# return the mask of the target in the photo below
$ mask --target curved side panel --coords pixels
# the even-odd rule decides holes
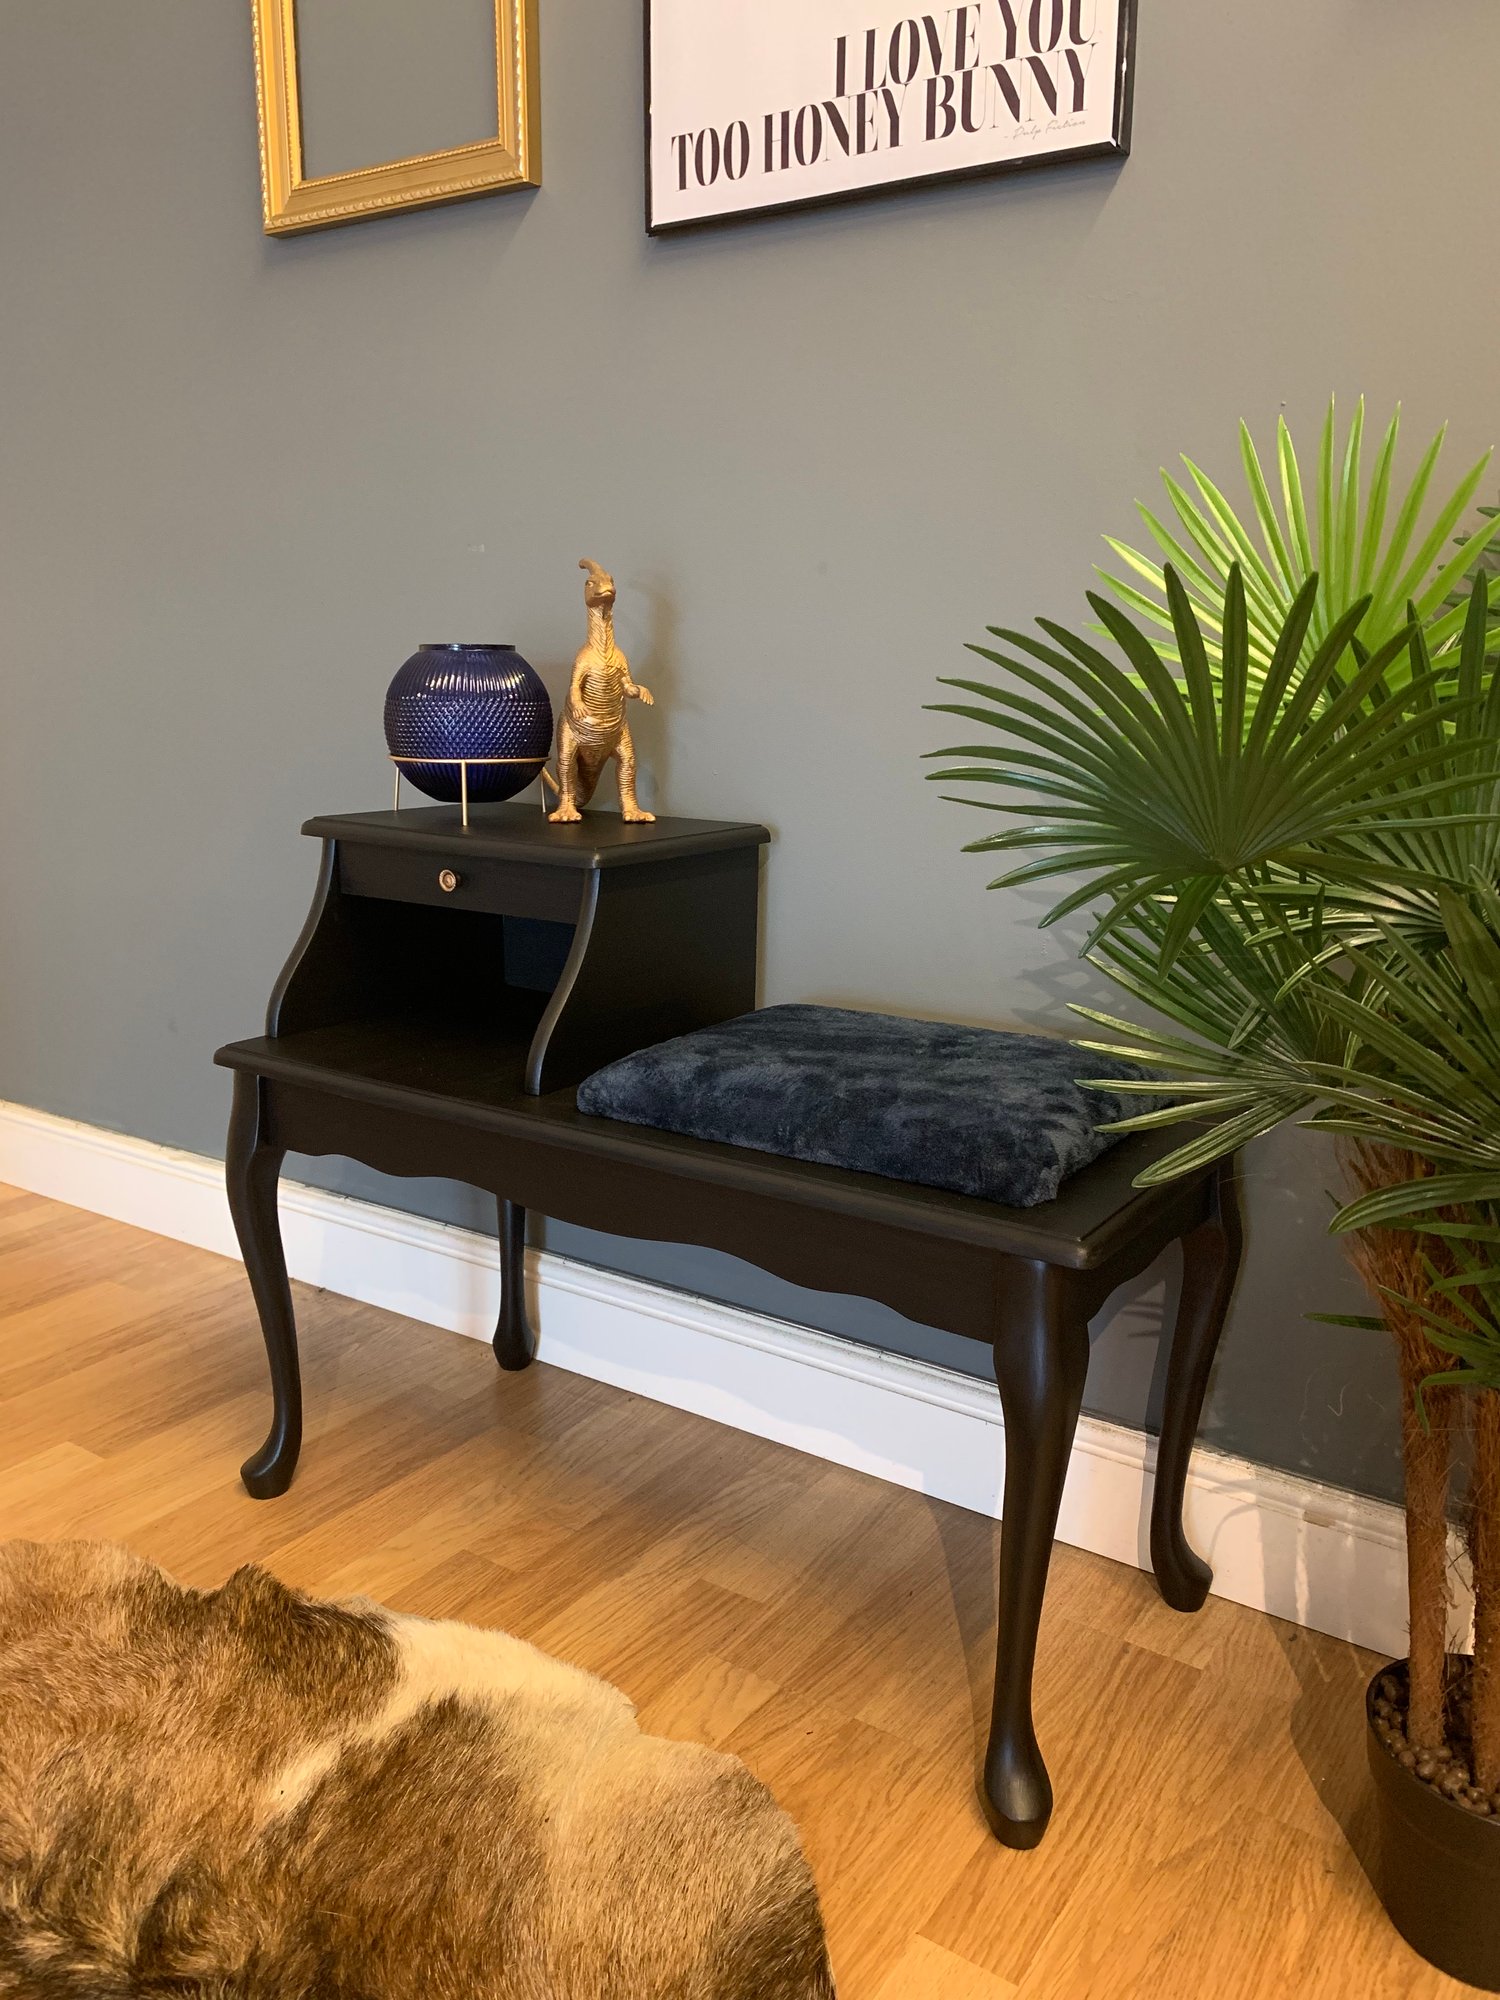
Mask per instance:
[[[536,1030],[528,1053],[524,1082],[525,1092],[534,1096],[558,1085],[547,1075],[547,1057],[554,1034],[577,985],[592,936],[599,898],[600,872],[596,867],[585,873],[573,941],[561,975]]]
[[[348,1016],[357,997],[359,957],[338,883],[337,842],[325,839],[317,882],[308,916],[271,994],[266,1017],[266,1035],[272,1038],[324,1025]]]
[[[653,867],[598,871],[589,879],[569,961],[534,1044],[525,1087],[536,1096],[574,1085],[601,1067],[628,1054],[751,1010],[755,1006],[759,899],[759,852],[748,848],[691,857]]]

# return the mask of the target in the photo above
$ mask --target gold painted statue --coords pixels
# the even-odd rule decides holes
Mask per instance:
[[[625,701],[637,698],[649,707],[654,703],[650,691],[632,680],[628,662],[614,640],[613,614],[616,592],[613,578],[597,564],[584,558],[578,566],[589,573],[583,592],[589,617],[589,642],[577,656],[558,731],[559,803],[549,817],[554,823],[579,821],[610,758],[617,758],[621,813],[627,822],[652,823],[656,817],[639,806],[635,790],[635,751],[625,712]]]

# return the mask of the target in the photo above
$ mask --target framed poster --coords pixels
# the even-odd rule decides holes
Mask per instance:
[[[647,228],[655,233],[952,179],[1129,152],[1136,0],[980,0],[902,16],[879,0],[646,0]]]

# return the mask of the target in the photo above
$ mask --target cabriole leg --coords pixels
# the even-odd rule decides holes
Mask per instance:
[[[1208,1594],[1213,1572],[1188,1543],[1183,1520],[1185,1485],[1208,1382],[1240,1264],[1243,1240],[1235,1158],[1218,1163],[1208,1217],[1182,1239],[1183,1268],[1180,1303],[1169,1355],[1166,1391],[1151,1514],[1151,1557],[1161,1591],[1168,1604],[1184,1613],[1199,1610]]]
[[[526,1212],[524,1208],[503,1198],[498,1201],[501,1298],[499,1318],[492,1344],[501,1369],[517,1373],[531,1365],[537,1345],[527,1315],[525,1292],[525,1254]]]
[[[296,1330],[278,1217],[277,1188],[284,1152],[265,1143],[264,1082],[250,1073],[237,1072],[226,1156],[226,1180],[230,1209],[259,1316],[269,1362],[273,1395],[273,1420],[266,1442],[240,1469],[246,1490],[257,1499],[271,1499],[287,1491],[296,1467],[302,1439],[302,1402]]]
[[[1033,1729],[1031,1693],[1039,1624],[1058,1514],[1084,1389],[1089,1350],[1087,1305],[1067,1274],[1044,1265],[1011,1265],[1003,1272],[994,1360],[1004,1416],[1006,1461],[1000,1560],[998,1648],[991,1733],[985,1763],[982,1802],[988,1822],[1002,1843],[1021,1850],[1038,1845],[1052,1811],[1052,1789]]]

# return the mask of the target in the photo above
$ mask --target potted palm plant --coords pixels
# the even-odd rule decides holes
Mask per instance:
[[[934,705],[984,727],[983,739],[943,753],[940,781],[1000,791],[962,800],[1015,818],[971,847],[1022,857],[992,887],[1073,878],[1044,922],[1090,911],[1084,954],[1157,1024],[1079,1008],[1094,1028],[1083,1045],[1150,1065],[1152,1106],[1117,1130],[1184,1124],[1184,1142],[1142,1177],[1160,1181],[1233,1151],[1291,1116],[1337,1136],[1350,1187],[1332,1226],[1346,1237],[1396,1349],[1402,1384],[1411,1639],[1408,1659],[1375,1676],[1367,1701],[1370,1758],[1382,1815],[1381,1895],[1397,1927],[1434,1964],[1489,1991],[1500,1991],[1500,689],[1487,567],[1496,518],[1454,539],[1483,477],[1483,461],[1438,505],[1431,492],[1441,433],[1402,496],[1391,493],[1399,427],[1393,421],[1362,480],[1362,408],[1342,443],[1330,408],[1310,504],[1284,424],[1276,448],[1279,508],[1248,433],[1241,433],[1253,529],[1197,467],[1167,485],[1174,526],[1143,510],[1157,555],[1114,545],[1130,574],[1089,599],[1096,623],[1083,635],[1043,619],[1036,634],[996,628],[978,652],[1007,678],[948,681],[964,698]],[[1468,1431],[1471,1470],[1460,1513],[1476,1584],[1472,1655],[1448,1652],[1448,1544],[1457,1438]]]

